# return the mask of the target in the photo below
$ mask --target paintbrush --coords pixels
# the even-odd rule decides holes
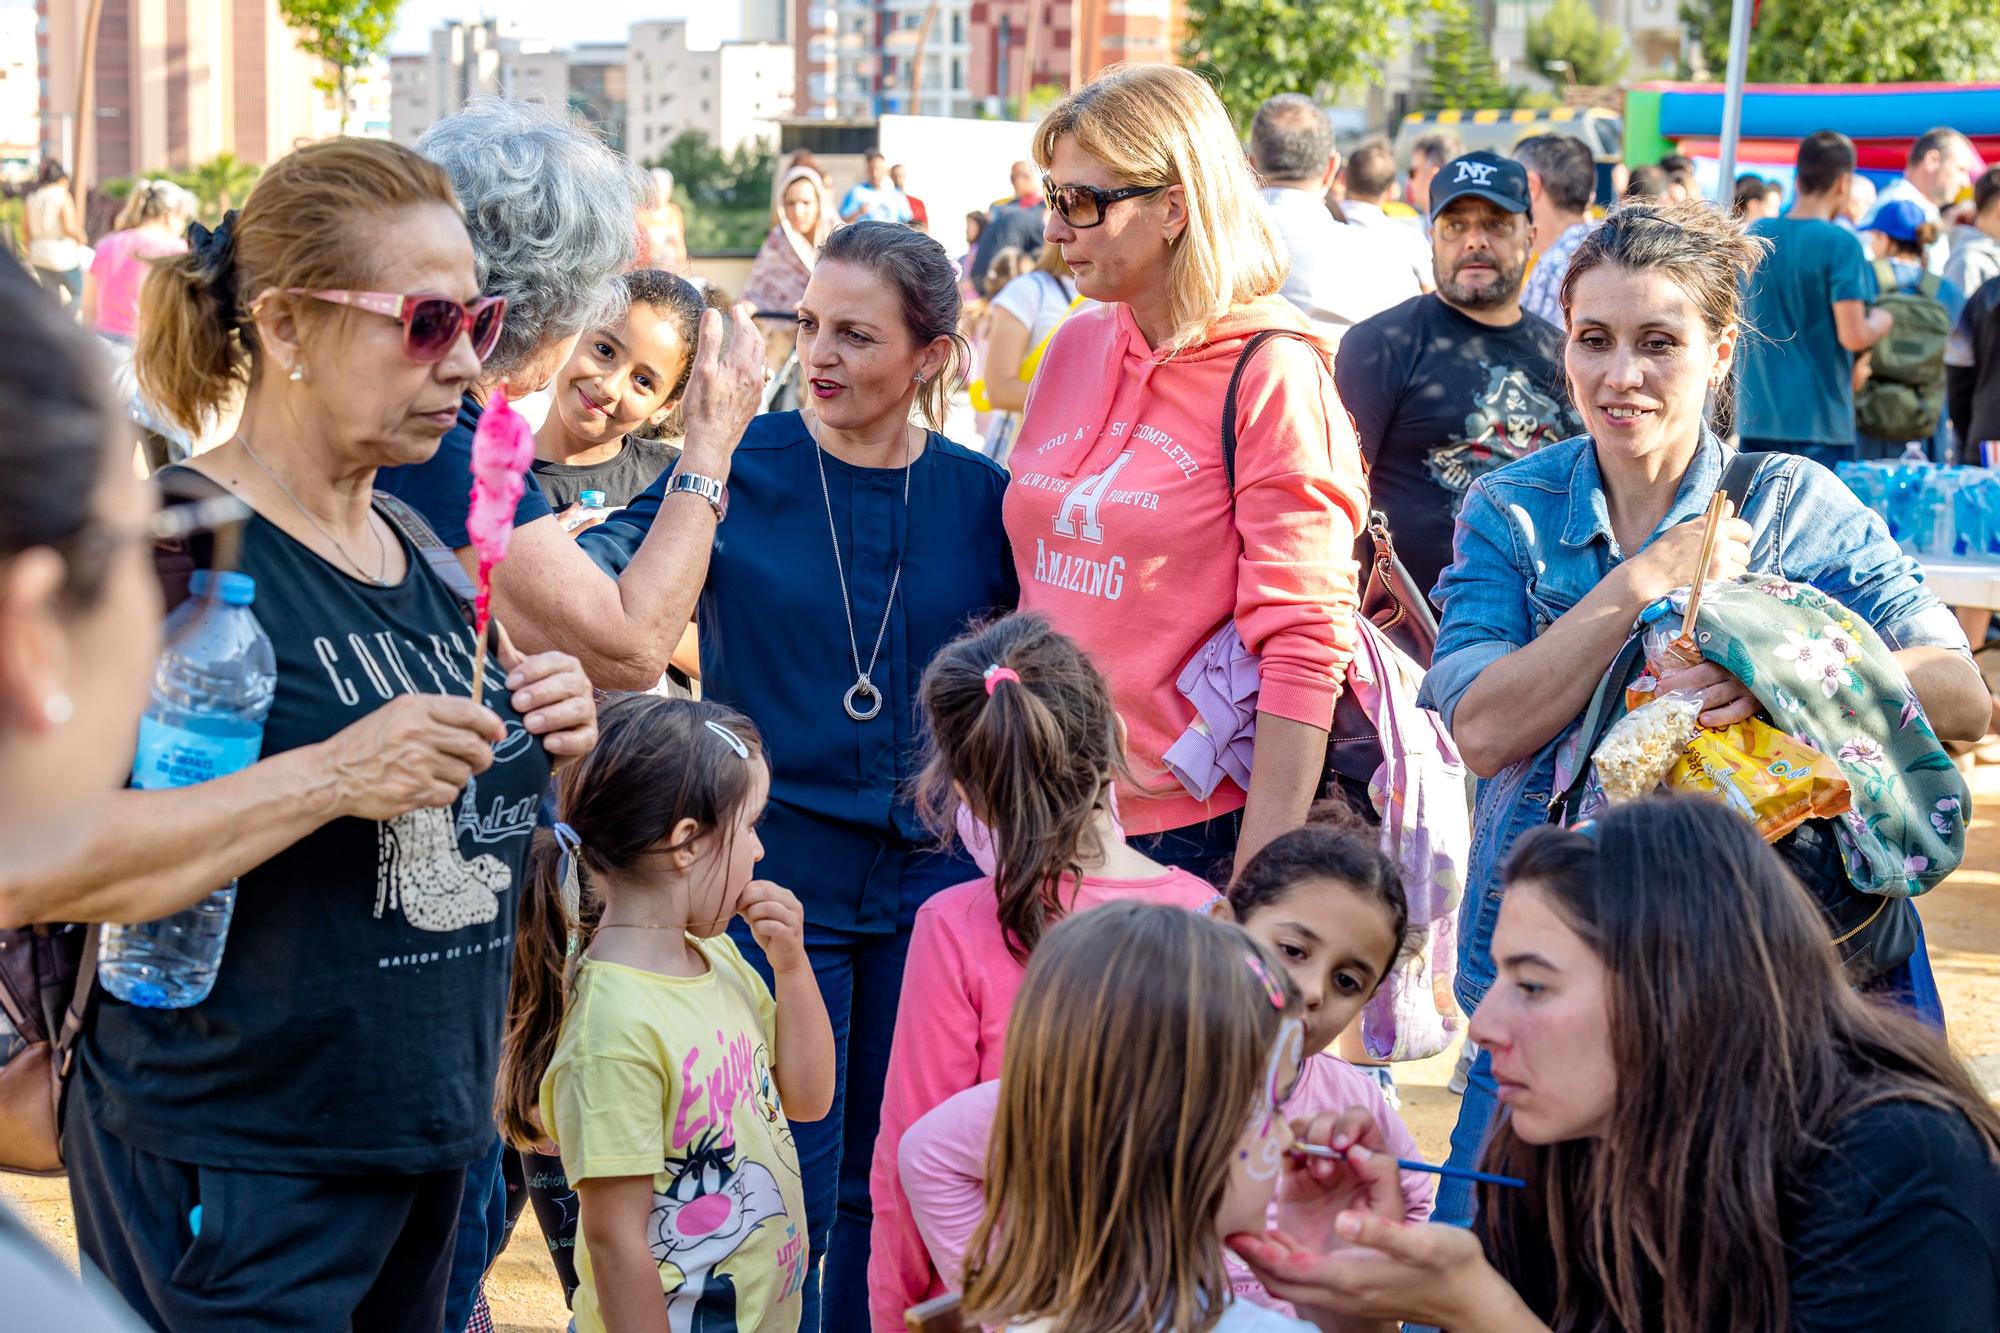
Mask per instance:
[[[1434,1165],[1419,1160],[1396,1158],[1396,1164],[1402,1169],[1433,1174],[1444,1177],[1525,1189],[1527,1183],[1521,1179],[1446,1165]],[[1289,1151],[1300,1155],[1338,1160],[1345,1160],[1345,1151],[1316,1144],[1295,1142]]]

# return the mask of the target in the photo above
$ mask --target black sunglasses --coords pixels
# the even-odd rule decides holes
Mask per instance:
[[[1086,229],[1102,225],[1107,207],[1118,201],[1156,194],[1168,188],[1166,185],[1125,187],[1112,190],[1104,190],[1082,185],[1055,185],[1045,173],[1042,178],[1044,196],[1062,219],[1073,228]]]

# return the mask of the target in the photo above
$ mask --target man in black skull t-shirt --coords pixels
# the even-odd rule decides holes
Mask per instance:
[[[1420,587],[1432,589],[1451,559],[1455,512],[1475,479],[1582,429],[1581,418],[1570,408],[1562,367],[1563,332],[1519,306],[1527,255],[1529,194],[1526,173],[1519,163],[1479,151],[1447,163],[1431,184],[1433,265],[1439,290],[1403,303],[1356,325],[1341,342],[1335,379],[1367,460],[1373,505],[1387,514],[1398,553]]]

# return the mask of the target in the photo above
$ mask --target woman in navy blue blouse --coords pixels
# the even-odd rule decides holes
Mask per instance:
[[[935,851],[902,791],[921,758],[917,687],[930,657],[969,623],[1013,607],[1018,592],[1000,513],[1005,471],[936,431],[964,358],[955,275],[941,245],[902,225],[866,221],[837,230],[827,242],[799,310],[799,356],[808,380],[810,409],[757,417],[736,450],[727,478],[667,477],[580,539],[588,555],[616,576],[638,548],[667,494],[727,481],[726,520],[718,527],[697,612],[704,696],[745,711],[769,740],[773,774],[761,873],[795,891],[806,907],[809,953],[835,1028],[843,1085],[824,1121],[795,1126],[815,1262],[826,1257],[824,1301],[809,1277],[802,1329],[865,1329],[870,1163],[907,941],[917,907],[937,890],[978,875],[969,862]],[[754,964],[763,960],[748,931],[736,940]],[[933,427],[912,425],[913,408]]]

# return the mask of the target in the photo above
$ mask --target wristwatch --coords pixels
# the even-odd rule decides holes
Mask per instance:
[[[706,501],[714,512],[719,524],[726,516],[728,505],[728,490],[723,482],[703,474],[684,472],[675,472],[664,491],[666,495],[684,492],[696,495]]]

